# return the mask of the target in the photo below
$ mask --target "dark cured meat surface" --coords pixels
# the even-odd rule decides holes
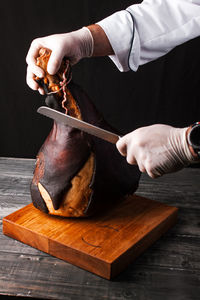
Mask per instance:
[[[89,215],[98,210],[106,209],[109,203],[116,201],[121,197],[125,195],[134,193],[137,189],[141,173],[140,172],[137,166],[128,164],[125,157],[121,156],[115,145],[94,136],[90,136],[92,144],[92,148],[95,154],[95,161],[96,165],[95,172],[91,185],[93,190],[93,193],[90,200],[90,204],[85,213]],[[70,90],[80,109],[84,121],[95,125],[107,130],[118,133],[109,125],[97,111],[94,105],[82,89],[78,85],[72,84]]]
[[[92,181],[90,185],[93,191],[90,198],[88,206],[84,215],[91,215],[99,210],[106,209],[109,203],[115,201],[124,195],[133,193],[137,188],[140,176],[140,172],[136,166],[129,165],[124,157],[120,155],[115,145],[62,124],[58,124],[54,122],[53,128],[40,150],[38,154],[38,158],[31,188],[31,192],[34,206],[45,212],[48,212],[46,205],[41,197],[36,184],[40,182],[48,192],[53,202],[54,209],[58,209],[63,195],[71,186],[71,180],[81,169],[92,151],[95,155],[95,166]],[[104,120],[88,97],[80,87],[71,82],[68,86],[80,110],[83,120],[90,123],[108,130],[114,130]],[[57,106],[53,103],[51,94],[51,102],[46,99],[46,103],[50,102],[53,107]]]
[[[84,133],[80,131],[58,123],[54,122],[53,127],[50,133],[45,142],[41,148],[38,155],[42,169],[44,166],[44,172],[43,176],[38,180],[45,188],[48,192],[53,202],[54,209],[58,209],[61,201],[64,194],[71,186],[71,180],[78,172],[83,166],[89,156],[90,152],[90,148]]]

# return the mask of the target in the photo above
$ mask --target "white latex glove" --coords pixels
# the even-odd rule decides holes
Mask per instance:
[[[58,70],[64,57],[67,57],[72,65],[76,63],[81,59],[85,57],[90,57],[93,52],[93,44],[94,44],[92,35],[90,31],[87,27],[83,27],[82,29],[68,33],[51,35],[46,37],[38,38],[33,41],[28,52],[26,59],[28,65],[27,70],[27,85],[34,90],[39,90],[40,94],[44,94],[44,92],[39,86],[34,79],[35,76],[42,78],[44,74],[43,70],[36,65],[36,59],[38,56],[40,48],[46,48],[51,50],[52,52],[48,63],[47,70],[49,74],[54,75]]]
[[[197,158],[194,157],[190,151],[187,141],[186,134],[187,128],[175,128],[167,125],[158,124],[154,125],[140,128],[126,135],[119,140],[116,145],[120,153],[127,158],[127,162],[131,164],[137,164],[141,172],[147,172],[150,177],[155,178],[164,175],[164,174],[177,171],[191,163],[197,162]]]

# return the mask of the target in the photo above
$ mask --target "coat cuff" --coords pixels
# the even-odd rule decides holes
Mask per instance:
[[[138,50],[137,39],[139,42],[139,39],[133,37],[135,32],[137,38],[137,33],[134,29],[134,21],[132,15],[128,11],[124,10],[115,13],[108,17],[97,23],[104,31],[109,40],[115,54],[109,56],[114,63],[121,72],[125,72],[130,70],[129,61],[130,55],[135,56],[131,58],[132,62],[131,70],[137,71],[137,62],[134,66],[134,59],[136,63],[139,56]],[[134,47],[135,49],[137,51],[134,51]]]

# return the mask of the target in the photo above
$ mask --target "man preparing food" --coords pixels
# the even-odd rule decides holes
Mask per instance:
[[[105,56],[109,55],[120,71],[137,70],[139,66],[163,56],[175,47],[200,35],[200,0],[145,0],[140,4],[132,5],[125,10],[118,12],[95,24],[70,33],[60,34],[35,39],[32,43],[27,56],[27,83],[32,89],[37,90],[44,95],[44,91],[34,79],[36,76],[42,78],[44,74],[43,70],[36,65],[36,59],[41,48],[49,48],[52,52],[46,71],[53,75],[58,71],[63,57],[67,57],[73,65],[83,58],[94,56]],[[122,155],[126,156],[128,163],[133,164],[137,164],[141,172],[147,172],[150,177],[157,177],[167,173],[176,171],[192,163],[200,160],[200,125],[198,122],[187,128],[175,128],[167,125],[159,124],[137,129],[121,138],[117,143],[117,148]]]

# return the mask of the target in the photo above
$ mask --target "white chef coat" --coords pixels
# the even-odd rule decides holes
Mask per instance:
[[[200,0],[145,0],[140,4],[136,4],[129,7],[125,10],[117,12],[97,23],[100,25],[105,32],[111,44],[115,54],[110,56],[120,71],[137,70],[139,66],[164,55],[177,46],[200,35]]]

